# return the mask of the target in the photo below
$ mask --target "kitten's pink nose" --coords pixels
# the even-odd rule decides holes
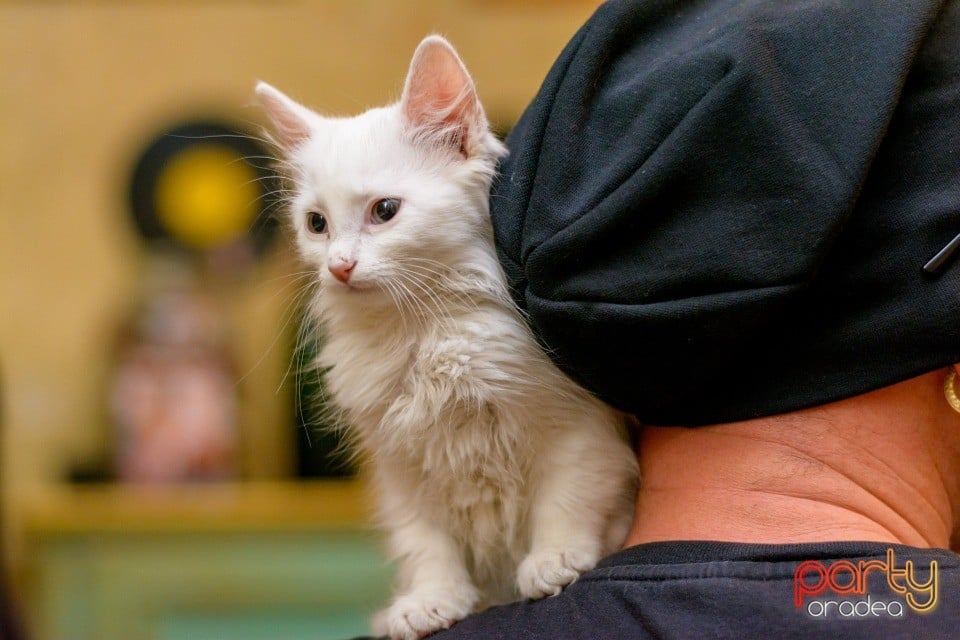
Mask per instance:
[[[348,283],[352,271],[356,265],[356,261],[337,260],[328,263],[328,268],[332,275],[338,280],[343,283]]]

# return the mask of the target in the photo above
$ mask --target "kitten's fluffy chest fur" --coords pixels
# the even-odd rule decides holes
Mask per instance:
[[[272,121],[290,180],[290,215],[300,256],[316,269],[318,290],[311,307],[324,335],[318,364],[326,371],[326,392],[341,411],[374,481],[379,515],[398,574],[395,599],[374,621],[374,631],[396,639],[413,640],[451,624],[485,605],[524,597],[537,598],[556,593],[622,542],[631,520],[637,469],[620,416],[563,375],[542,351],[510,298],[494,249],[487,199],[497,160],[506,151],[490,131],[468,74],[448,42],[431,36],[415,52],[401,102],[347,119],[325,119],[264,84],[257,91]]]
[[[328,340],[321,354],[321,364],[332,367],[326,377],[329,391],[343,411],[371,465],[383,497],[380,518],[387,527],[411,507],[450,531],[468,562],[472,578],[485,591],[488,602],[508,601],[518,596],[511,567],[519,563],[529,542],[523,522],[530,503],[531,474],[544,447],[533,446],[538,438],[549,437],[531,418],[547,409],[528,406],[535,388],[556,378],[551,365],[533,346],[532,338],[513,310],[482,295],[471,301],[469,291],[447,297],[436,291],[437,300],[446,298],[443,309],[436,306],[423,314],[443,319],[410,327],[414,321],[383,308],[373,322],[345,322],[343,326],[327,325]]]

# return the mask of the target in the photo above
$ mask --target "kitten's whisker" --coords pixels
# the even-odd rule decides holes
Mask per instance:
[[[285,194],[292,194],[292,192],[286,189],[281,188],[277,189],[271,189],[273,190],[263,192],[257,199],[257,200],[265,198],[271,196],[275,196],[279,194],[278,198],[279,197]]]
[[[416,310],[415,303],[411,299],[411,293],[405,288],[400,286],[400,283],[391,282],[390,287],[397,292],[398,300],[401,305],[400,311],[401,315],[404,319],[404,331],[409,333],[409,326],[406,321],[415,323],[416,328],[423,329],[425,322],[425,318]]]
[[[445,309],[441,305],[436,309],[425,301],[412,290],[407,283],[415,285],[419,289],[430,295],[430,292],[421,285],[408,277],[404,273],[398,272],[400,278],[394,282],[407,292],[410,300],[416,304],[418,308],[424,316],[429,315],[439,328],[448,328],[447,318],[441,315]]]
[[[303,368],[302,358],[306,345],[307,333],[314,330],[310,321],[304,313],[295,335],[294,346],[294,353],[296,356],[297,367],[296,372],[296,379],[299,383],[299,375]],[[278,386],[276,392],[277,394],[285,383],[295,360],[291,358]],[[299,384],[296,385],[297,391],[298,401],[299,403]],[[309,291],[312,287],[312,285],[305,288]]]
[[[303,329],[308,323],[302,319],[298,329],[294,344],[294,357],[291,362],[296,358],[297,366],[294,383],[294,400],[298,418],[303,426],[305,435],[307,439],[308,446],[312,447],[312,443],[306,417],[303,410],[303,401],[300,381],[303,368],[303,359],[306,348],[303,335]],[[290,365],[289,365],[283,376],[277,389],[277,394],[286,381]]]
[[[476,302],[451,286],[436,289],[430,286],[439,284],[435,278],[427,278],[422,274],[405,266],[398,269],[399,274],[418,286],[431,300],[448,320],[452,315],[448,302],[459,303],[463,307],[469,310],[473,310],[477,308]],[[449,284],[454,285],[452,279]]]
[[[165,136],[178,139],[199,140],[214,139],[233,138],[250,139],[252,136],[237,133],[235,134],[217,134],[197,135],[175,134],[169,133]]]
[[[432,316],[441,327],[449,327],[448,323],[450,316],[449,310],[437,294],[414,273],[403,270],[398,270],[397,274],[403,281],[416,287],[426,295],[430,303],[418,297],[418,301],[422,304],[422,308],[430,311]]]
[[[406,285],[402,282],[397,280],[392,280],[389,285],[397,294],[401,307],[408,310],[412,319],[422,326],[423,322],[423,313],[419,311],[419,305],[416,298]]]
[[[435,276],[439,283],[451,285],[452,293],[468,290],[485,291],[485,289],[470,287],[471,280],[465,277],[449,265],[435,260],[423,257],[401,258],[396,261],[406,268],[415,269],[419,272]]]
[[[265,160],[274,165],[280,165],[292,168],[296,167],[291,162],[281,157],[265,155],[246,155],[231,161],[235,162],[242,160],[249,162],[252,160]]]
[[[288,207],[292,199],[284,197],[283,198],[279,198],[275,201],[268,204],[264,211],[263,217],[280,217],[280,213],[284,208]]]
[[[269,197],[276,194],[281,194],[287,191],[280,189],[278,190],[270,190],[272,191],[262,193],[252,200],[248,202],[244,205],[245,208],[255,204],[261,200]]]
[[[293,311],[289,313],[285,310],[281,318],[286,317],[280,329],[268,347],[254,365],[241,377],[234,382],[234,387],[238,386],[258,368],[273,349],[283,333],[284,333],[291,319],[296,313],[296,308],[294,307]],[[292,303],[294,306],[310,289],[308,286],[294,296]],[[292,304],[288,303],[287,310]]]
[[[410,287],[405,285],[403,280],[387,280],[397,289],[399,294],[404,301],[404,305],[409,311],[412,318],[420,329],[424,329],[427,324],[430,309],[424,307],[424,302]],[[396,269],[393,275],[397,275]],[[401,278],[404,276],[400,273]],[[433,315],[435,319],[438,317]]]
[[[299,271],[287,273],[267,279],[258,284],[256,288],[260,288],[265,285],[279,280],[283,280],[296,277],[299,278],[312,275],[316,276],[317,272],[314,270],[308,270],[304,271]]]
[[[443,293],[470,309],[477,309],[479,305],[475,297],[469,295],[469,291],[465,290],[467,285],[455,279],[446,273],[430,269],[417,264],[402,262],[399,267],[408,273],[426,277],[434,284],[443,289]]]
[[[415,312],[409,308],[401,293],[395,289],[395,285],[389,281],[384,281],[385,289],[397,308],[398,314],[401,320],[402,328],[405,334],[409,334],[408,319],[407,313],[404,311],[410,309],[410,314],[415,320],[417,317]]]
[[[246,181],[240,186],[245,186],[256,182],[271,181],[278,181],[278,177],[275,175],[266,175],[262,176],[259,176]],[[293,191],[288,189],[282,189],[279,191],[283,191],[293,193]]]
[[[272,301],[279,295],[293,285],[300,284],[304,281],[315,275],[315,272],[309,272],[299,275],[292,279],[276,290],[269,300]]]
[[[305,296],[312,295],[316,288],[317,282],[311,282],[300,292],[294,298],[292,302],[293,309],[281,332],[293,317],[297,314],[298,310],[304,310],[302,303]],[[309,320],[309,311],[305,311],[301,315],[301,321],[297,329],[295,337],[295,353],[299,353],[304,345],[303,339],[305,338],[304,329],[305,326],[312,330],[313,326]],[[292,357],[283,375],[277,389],[278,394],[290,373],[294,363],[294,359]],[[302,365],[302,359],[298,363],[297,375],[299,380],[299,369]]]

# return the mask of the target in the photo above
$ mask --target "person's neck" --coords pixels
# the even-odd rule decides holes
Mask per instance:
[[[944,375],[933,373],[851,399],[790,414],[716,426],[692,428],[643,427],[639,453],[642,478],[635,521],[625,546],[665,540],[711,540],[756,543],[791,543],[858,540],[906,544],[921,547],[950,547],[952,531],[957,530],[960,499],[960,418],[940,396]]]

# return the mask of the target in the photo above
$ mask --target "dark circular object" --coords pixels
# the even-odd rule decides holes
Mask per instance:
[[[129,192],[130,211],[136,230],[151,245],[172,246],[191,253],[199,252],[176,237],[164,223],[157,206],[157,188],[162,176],[171,163],[187,152],[206,147],[227,148],[236,153],[238,161],[246,164],[254,175],[259,195],[257,202],[259,209],[247,232],[258,255],[268,246],[278,226],[273,215],[279,204],[280,179],[271,167],[271,155],[266,148],[248,133],[239,128],[212,121],[195,121],[176,126],[161,133],[148,144],[136,163],[130,183]]]

